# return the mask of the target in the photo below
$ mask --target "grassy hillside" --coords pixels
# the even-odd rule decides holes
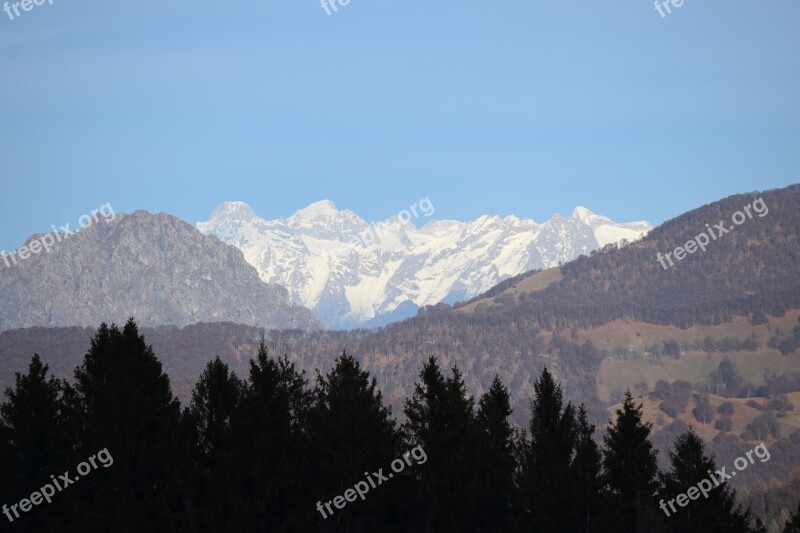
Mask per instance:
[[[735,362],[740,372],[755,384],[763,384],[763,373],[767,370],[781,374],[800,372],[800,355],[795,353],[789,356],[782,355],[777,349],[768,348],[767,343],[778,328],[788,332],[797,325],[800,311],[792,310],[782,317],[770,317],[768,324],[753,326],[746,317],[734,317],[732,321],[715,326],[697,326],[685,329],[633,321],[618,320],[599,327],[578,330],[578,342],[591,341],[596,348],[607,353],[602,362],[597,377],[598,396],[605,401],[612,401],[612,391],[631,388],[640,383],[646,383],[649,391],[660,378],[671,382],[681,379],[694,383],[702,380],[726,357]],[[716,341],[726,338],[746,338],[754,335],[760,346],[758,350],[708,353],[701,351],[682,351],[679,358],[667,357],[650,358],[645,351],[648,346],[661,345],[665,341],[674,340],[681,344],[690,344],[710,338]]]
[[[761,415],[763,411],[747,405],[750,400],[762,406],[766,405],[766,399],[726,398],[710,394],[710,402],[715,414],[713,421],[703,424],[693,417],[692,411],[698,403],[693,399],[689,401],[684,412],[675,417],[669,415],[659,408],[661,400],[650,398],[646,395],[637,397],[637,403],[642,402],[644,419],[653,424],[653,430],[657,431],[679,420],[693,427],[697,433],[707,442],[711,442],[719,432],[714,427],[714,423],[722,417],[717,411],[720,405],[726,402],[734,404],[734,412],[732,416],[733,428],[728,432],[739,436],[755,418]],[[781,435],[789,435],[800,429],[800,391],[785,395],[797,408],[776,419],[778,423]],[[621,402],[608,407],[609,417],[613,417],[616,410],[621,408]],[[775,438],[764,439],[767,446],[776,440]],[[745,440],[746,443],[757,444],[762,441],[750,440]]]

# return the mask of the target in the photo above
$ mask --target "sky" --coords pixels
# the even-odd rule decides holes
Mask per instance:
[[[386,219],[427,196],[435,206],[435,219],[471,220],[483,214],[524,216],[542,221],[580,205],[618,221],[648,220],[656,225],[685,211],[732,194],[800,183],[800,3],[794,0],[708,2],[689,0],[662,17],[650,0],[618,2],[557,1],[351,1],[328,15],[318,0],[81,2],[54,0],[13,17],[0,11],[0,249],[15,250],[32,233],[45,232],[110,203],[115,211],[165,211],[191,223],[208,219],[212,209],[227,200],[246,200],[262,218],[284,217],[317,200],[329,199],[371,221]]]

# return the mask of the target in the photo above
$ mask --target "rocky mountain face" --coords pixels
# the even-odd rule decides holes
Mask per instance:
[[[109,219],[103,219],[49,246],[49,250],[0,262],[0,293],[4,302],[0,314],[0,331],[31,326],[96,326],[102,321],[123,323],[130,315],[143,325],[183,325],[212,321],[228,321],[268,328],[317,329],[323,325],[308,309],[290,304],[288,292],[282,287],[264,283],[239,250],[212,237],[204,235],[188,224],[170,215],[137,211],[132,214],[119,214]],[[27,240],[26,247],[42,240],[44,236],[34,235]]]
[[[468,299],[482,293],[503,280],[530,270],[558,265],[610,243],[637,240],[653,227],[646,222],[617,223],[578,206],[569,217],[556,215],[544,223],[517,217],[483,216],[474,221],[432,220],[418,228],[413,222],[395,217],[372,225],[348,209],[339,210],[332,202],[325,200],[310,205],[287,218],[269,220],[259,217],[245,202],[226,202],[216,209],[209,220],[196,225],[203,234],[214,235],[242,250],[247,261],[257,269],[263,281],[286,286],[293,302],[310,308],[331,328],[380,325],[413,315],[423,306]]]

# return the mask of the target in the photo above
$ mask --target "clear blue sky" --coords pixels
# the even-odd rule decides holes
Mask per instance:
[[[581,205],[618,220],[648,219],[656,224],[691,208],[737,192],[777,187],[800,181],[800,3],[794,0],[708,2],[689,0],[662,19],[650,0],[620,1],[354,1],[328,17],[317,0],[84,2],[55,0],[11,20],[0,11],[0,249],[16,249],[30,233],[45,232],[110,201],[116,211],[166,211],[194,224],[224,200],[247,200],[262,217],[281,217],[324,197],[371,220],[384,219],[427,195],[434,202],[437,218],[471,219],[482,214],[515,214],[541,220]]]

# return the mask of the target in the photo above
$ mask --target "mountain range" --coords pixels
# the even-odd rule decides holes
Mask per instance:
[[[552,267],[612,243],[639,239],[653,227],[646,221],[618,223],[578,206],[568,218],[557,214],[546,222],[538,223],[529,218],[489,216],[485,215],[473,221],[431,220],[420,227],[399,215],[372,225],[348,209],[339,210],[329,199],[312,204],[288,217],[268,220],[260,217],[244,202],[226,202],[219,206],[207,221],[197,223],[198,229],[240,249],[265,282],[286,287],[293,303],[309,308],[331,329],[381,325],[414,315],[423,306],[466,300],[486,291],[501,281],[533,269]],[[429,216],[434,209],[429,209],[423,214]]]
[[[272,354],[285,355],[310,377],[317,368],[324,373],[343,350],[355,357],[375,381],[395,414],[401,413],[425,360],[434,355],[444,369],[458,368],[471,395],[483,395],[497,375],[509,389],[513,423],[525,428],[535,379],[545,366],[563,386],[564,398],[585,404],[591,420],[601,431],[625,389],[635,392],[653,429],[653,440],[663,458],[677,435],[692,424],[722,464],[730,464],[742,451],[763,440],[774,456],[770,463],[736,478],[737,489],[759,483],[747,503],[769,500],[789,485],[800,456],[800,419],[791,403],[800,401],[800,275],[800,184],[781,189],[734,195],[686,212],[660,225],[635,242],[607,245],[565,263],[536,268],[510,277],[473,298],[453,304],[441,301],[423,306],[415,316],[376,329],[320,330],[307,309],[288,306],[289,291],[265,284],[241,250],[168,215],[139,212],[98,224],[65,242],[59,252],[27,258],[18,271],[0,270],[0,288],[5,300],[0,329],[7,329],[17,315],[23,323],[48,322],[87,324],[92,328],[60,327],[13,329],[0,332],[0,386],[9,385],[35,352],[61,377],[67,377],[80,361],[93,332],[91,320],[122,320],[130,314],[151,327],[164,319],[162,301],[175,298],[185,310],[169,318],[179,325],[142,328],[183,401],[189,401],[193,385],[209,360],[218,356],[240,376],[245,375],[262,337]],[[665,269],[658,256],[685,246],[712,225],[730,230]],[[259,238],[255,214],[244,204],[224,204],[240,222],[233,233]],[[306,224],[315,219],[324,227],[333,205],[312,205],[315,216],[299,217]],[[379,237],[392,223],[413,234],[412,227],[393,220],[372,226]],[[749,218],[736,215],[757,202],[769,209]],[[311,238],[283,236],[302,252]],[[155,299],[162,314],[154,315],[146,300]],[[52,298],[59,314],[44,315]],[[219,285],[213,292],[202,282],[210,277]],[[280,296],[259,308],[266,293]],[[189,302],[205,314],[185,312]],[[336,243],[337,226],[325,238]],[[724,405],[734,416],[722,414]]]
[[[470,300],[452,305],[443,302],[423,307],[416,316],[374,330],[322,331],[311,327],[277,331],[285,326],[250,320],[259,327],[243,331],[228,318],[205,320],[218,322],[183,330],[182,347],[164,340],[159,354],[174,367],[173,377],[192,383],[205,361],[220,353],[242,371],[257,339],[263,334],[274,353],[286,353],[307,371],[328,368],[333,357],[345,350],[359,358],[391,402],[409,395],[424,358],[434,354],[445,367],[459,366],[472,393],[483,394],[496,373],[508,384],[516,413],[524,413],[535,377],[545,365],[563,382],[566,396],[586,403],[600,421],[604,407],[626,388],[638,383],[651,390],[659,379],[701,381],[724,357],[742,358],[747,378],[758,384],[774,370],[789,375],[800,370],[800,359],[792,355],[800,346],[800,274],[795,266],[800,256],[799,239],[800,185],[760,194],[770,213],[747,221],[711,244],[705,252],[693,254],[666,271],[658,264],[657,254],[683,244],[708,225],[725,219],[757,198],[755,193],[736,195],[696,209],[669,220],[633,244],[611,245],[565,264],[514,276]],[[49,355],[64,348],[59,332],[41,329],[0,334],[2,353],[23,359],[35,351]],[[249,279],[263,284],[239,251],[169,216],[200,244],[209,240],[243,265]],[[129,314],[153,326],[152,316],[119,305],[117,322]],[[216,316],[231,316],[228,301],[218,292],[219,302],[206,304],[219,310]],[[174,257],[187,261],[195,255],[186,251]],[[83,252],[99,257],[97,249],[80,247]],[[52,291],[59,297],[55,281],[43,286]],[[241,302],[253,302],[247,294],[236,293]],[[90,333],[78,333],[79,346]],[[164,339],[174,339],[177,333],[170,329]],[[137,217],[169,217],[138,213]],[[6,283],[3,294],[12,291]]]

